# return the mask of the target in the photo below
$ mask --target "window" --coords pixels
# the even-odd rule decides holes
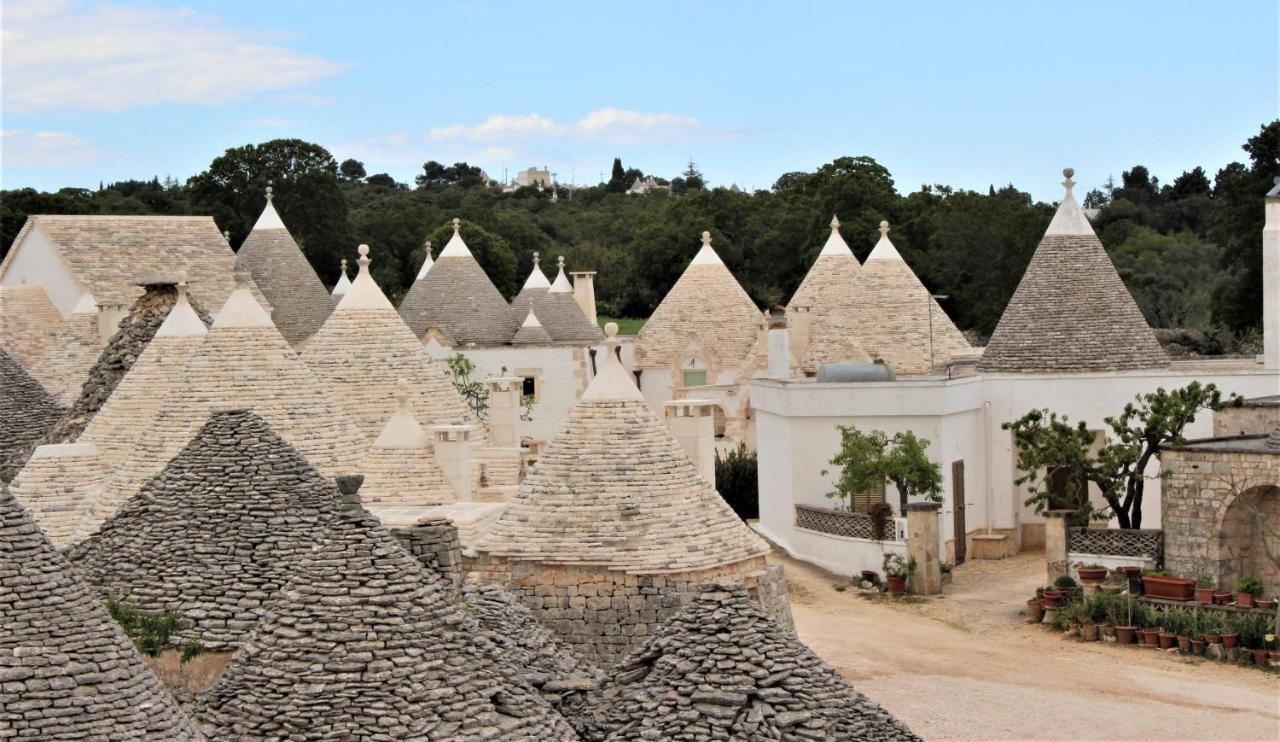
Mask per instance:
[[[510,375],[521,378],[521,391],[522,401],[526,403],[537,403],[541,401],[542,384],[541,377],[542,369],[536,368],[515,368]]]
[[[683,371],[683,380],[682,387],[695,387],[707,385],[707,372],[704,370],[696,371]]]
[[[536,395],[536,377],[527,376],[523,377],[522,388],[522,396],[528,397]]]

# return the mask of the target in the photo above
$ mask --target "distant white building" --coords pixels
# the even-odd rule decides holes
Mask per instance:
[[[542,188],[546,188],[552,186],[552,176],[548,167],[544,165],[541,169],[535,167],[531,167],[517,173],[514,180],[516,187],[536,186]]]
[[[671,188],[669,184],[665,185],[660,183],[654,176],[650,175],[643,178],[636,178],[626,193],[629,195],[641,195],[656,191],[670,192]]]

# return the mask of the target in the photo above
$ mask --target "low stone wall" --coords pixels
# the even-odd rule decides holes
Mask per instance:
[[[428,569],[437,573],[456,595],[461,589],[463,582],[461,544],[457,530],[448,519],[427,517],[410,526],[390,528],[391,532],[408,552]]]
[[[644,641],[680,607],[696,597],[702,584],[724,579],[743,581],[752,597],[789,630],[794,630],[782,567],[767,565],[762,557],[719,568],[669,574],[627,574],[580,566],[545,565],[483,555],[465,560],[467,582],[474,584],[496,583],[503,586],[527,604],[537,618],[580,655],[605,668],[613,666]]]
[[[1280,395],[1246,400],[1242,407],[1234,407],[1215,412],[1213,421],[1215,438],[1252,435],[1267,435],[1280,424]]]

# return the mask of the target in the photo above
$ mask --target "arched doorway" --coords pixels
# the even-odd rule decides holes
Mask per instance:
[[[1219,587],[1231,591],[1241,577],[1253,575],[1266,585],[1268,594],[1280,594],[1280,538],[1280,486],[1264,485],[1248,489],[1230,502],[1224,515],[1217,535]]]

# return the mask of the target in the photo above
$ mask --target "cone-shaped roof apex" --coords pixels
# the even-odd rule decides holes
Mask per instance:
[[[618,327],[616,323],[610,322],[604,326],[606,352],[599,371],[581,397],[582,401],[601,401],[610,400],[633,401],[644,401],[644,397],[636,385],[634,379],[621,364],[616,353],[621,341],[617,339]]]
[[[834,214],[831,223],[831,232],[822,249],[818,257],[827,256],[853,257],[853,253],[839,232],[840,223]]]
[[[1066,168],[1062,171],[1065,179],[1062,184],[1065,189],[1065,194],[1046,231],[1045,235],[1095,235],[1090,223],[1074,197],[1073,190],[1075,183],[1072,179],[1075,171],[1071,168]]]
[[[453,233],[440,255],[441,258],[452,257],[472,257],[472,254],[460,234],[460,219],[455,217],[452,221]]]
[[[712,239],[709,231],[703,231],[701,239],[703,244],[695,256],[690,265],[724,265],[722,261],[712,246]]]
[[[87,292],[82,295],[73,309],[71,314],[96,314],[98,310],[97,304],[92,294]]]
[[[429,447],[430,438],[417,421],[410,399],[411,391],[408,381],[404,378],[397,380],[396,397],[397,408],[374,442],[375,448],[390,449],[419,450]]]
[[[416,280],[422,279],[430,270],[434,263],[432,252],[432,244],[429,239],[424,243],[425,255],[424,260],[416,276]]]
[[[236,286],[214,320],[213,329],[230,328],[273,327],[271,318],[254,297],[248,286],[249,273],[238,270],[235,275]]]
[[[549,293],[572,293],[573,289],[572,285],[566,277],[564,256],[558,256],[558,273],[556,278],[549,288]]]
[[[889,260],[904,261],[888,236],[890,231],[889,223],[881,220],[879,228],[881,236],[874,248],[867,258],[867,262],[875,260]]]
[[[336,282],[331,294],[336,297],[340,297],[344,295],[351,286],[351,281],[348,275],[347,270],[348,261],[345,257],[341,261],[340,279]]]
[[[208,330],[203,321],[191,306],[187,294],[187,285],[184,281],[177,284],[177,298],[174,305],[157,331],[155,337],[200,337],[206,335]]]
[[[273,188],[268,186],[265,193],[266,201],[264,208],[253,228],[255,230],[282,229],[286,228],[273,204]]]
[[[335,311],[354,309],[395,309],[373,278],[369,269],[369,245],[361,244],[358,248],[359,257],[357,274],[350,287],[336,307]]]
[[[540,268],[540,252],[533,252],[533,267],[526,281],[522,286],[522,290],[535,289],[547,289],[551,288],[551,284],[543,273]]]

